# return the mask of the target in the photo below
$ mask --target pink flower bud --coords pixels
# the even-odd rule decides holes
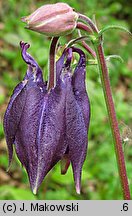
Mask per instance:
[[[59,36],[66,35],[70,33],[75,29],[77,21],[78,15],[77,13],[73,11],[73,10],[68,4],[64,3],[57,3],[55,4],[50,4],[42,6],[35,11],[30,15],[22,18],[22,22],[23,21],[27,23],[26,29],[27,28],[37,32],[42,33],[48,36]]]

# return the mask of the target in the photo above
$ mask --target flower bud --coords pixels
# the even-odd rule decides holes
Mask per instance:
[[[42,33],[48,36],[61,36],[66,35],[70,33],[75,29],[77,21],[78,15],[77,13],[73,11],[73,10],[68,4],[64,3],[58,3],[54,4],[49,4],[42,6],[35,11],[30,15],[22,18],[22,21],[27,23],[26,29],[27,28],[31,30],[36,31],[40,33]]]

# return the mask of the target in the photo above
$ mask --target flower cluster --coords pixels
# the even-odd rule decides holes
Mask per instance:
[[[86,61],[84,52],[78,48],[73,47],[65,49],[62,55],[56,63],[56,86],[49,91],[47,89],[47,82],[43,80],[42,70],[34,59],[27,51],[29,44],[22,42],[20,44],[22,56],[28,67],[26,74],[22,82],[17,85],[12,95],[4,117],[4,128],[9,154],[9,163],[11,163],[13,151],[13,145],[14,145],[16,153],[20,161],[27,171],[32,191],[36,194],[38,188],[46,175],[58,161],[62,160],[63,164],[62,170],[62,174],[65,174],[70,162],[72,166],[77,193],[80,193],[80,186],[82,167],[86,156],[88,140],[87,138],[90,116],[90,107],[85,85]],[[77,66],[73,72],[71,68],[71,63],[73,52],[78,53],[80,57]]]

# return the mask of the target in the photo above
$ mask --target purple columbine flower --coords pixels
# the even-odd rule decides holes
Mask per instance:
[[[22,42],[20,43],[22,54],[22,56],[28,67],[26,74],[23,80],[15,89],[11,98],[4,117],[4,127],[9,155],[9,164],[11,163],[13,151],[13,143],[17,154],[17,155],[22,164],[26,169],[29,179],[32,191],[36,194],[38,188],[46,175],[59,160],[61,160],[65,163],[61,173],[65,173],[70,161],[72,165],[77,194],[80,193],[80,185],[82,168],[86,155],[88,141],[87,137],[90,115],[90,107],[85,85],[86,60],[85,55],[80,49],[72,47],[72,48],[65,49],[62,55],[56,64],[56,86],[48,92],[47,87],[47,82],[43,81],[42,72],[37,63],[27,51],[29,44]],[[79,53],[80,58],[73,74],[70,66],[73,52]]]

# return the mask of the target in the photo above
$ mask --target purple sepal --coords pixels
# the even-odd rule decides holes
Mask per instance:
[[[66,86],[66,135],[65,142],[67,143],[68,147],[68,152],[65,153],[64,158],[66,157],[68,160],[65,161],[65,168],[63,172],[64,173],[67,171],[68,167],[66,165],[70,159],[72,165],[74,177],[76,188],[77,193],[80,193],[80,187],[81,177],[82,167],[86,156],[88,140],[87,137],[88,130],[90,118],[90,105],[86,90],[85,82],[86,64],[85,54],[80,49],[72,47],[72,51],[75,52],[79,53],[80,57],[79,62],[72,76],[70,68],[71,59],[70,56],[72,56],[70,50],[68,58],[65,64],[66,68],[67,68],[67,72],[64,76],[64,82]]]
[[[86,156],[87,146],[87,130],[85,124],[84,118],[82,110],[75,97],[73,90],[72,81],[72,77],[66,75],[65,80],[65,81],[67,88],[66,107],[66,141],[68,145],[69,149],[69,158],[71,162],[73,170],[74,177],[76,188],[77,193],[80,193],[80,189],[81,173],[83,164]]]
[[[5,135],[7,143],[8,148],[9,160],[9,166],[10,164],[12,159],[13,149],[13,145],[15,141],[15,138],[18,127],[20,123],[21,117],[25,106],[28,88],[34,84],[36,81],[36,84],[40,90],[40,92],[43,91],[45,91],[46,88],[43,82],[42,74],[41,70],[37,64],[34,60],[26,51],[29,47],[29,44],[22,42],[20,44],[24,61],[29,65],[25,76],[23,81],[17,85],[17,86],[13,92],[4,117],[4,127]]]
[[[58,79],[58,82],[55,88],[50,91],[49,95],[46,96],[43,103],[43,107],[41,115],[38,133],[37,139],[38,147],[38,165],[36,183],[33,190],[35,194],[39,186],[43,180],[45,176],[52,168],[62,157],[64,154],[66,150],[67,145],[64,145],[65,122],[65,104],[66,90],[62,81]]]
[[[19,124],[22,112],[24,107],[26,95],[25,89],[24,88],[26,84],[26,82],[20,82],[22,83],[18,84],[14,91],[7,108],[4,117],[4,128],[5,136],[7,144],[8,149],[9,161],[9,167],[12,160],[13,150],[13,144],[15,140],[15,136],[17,129],[17,128]]]
[[[60,77],[62,69],[64,65],[65,53],[64,51],[61,56],[56,63],[56,83]]]
[[[86,60],[85,53],[81,50],[78,48],[72,47],[73,51],[73,52],[77,52],[80,56],[79,62],[78,63],[75,69],[72,80],[73,89],[75,97],[82,110],[86,127],[87,127],[87,131],[88,130],[90,118],[90,104],[88,96],[86,89],[85,81],[86,77]]]

